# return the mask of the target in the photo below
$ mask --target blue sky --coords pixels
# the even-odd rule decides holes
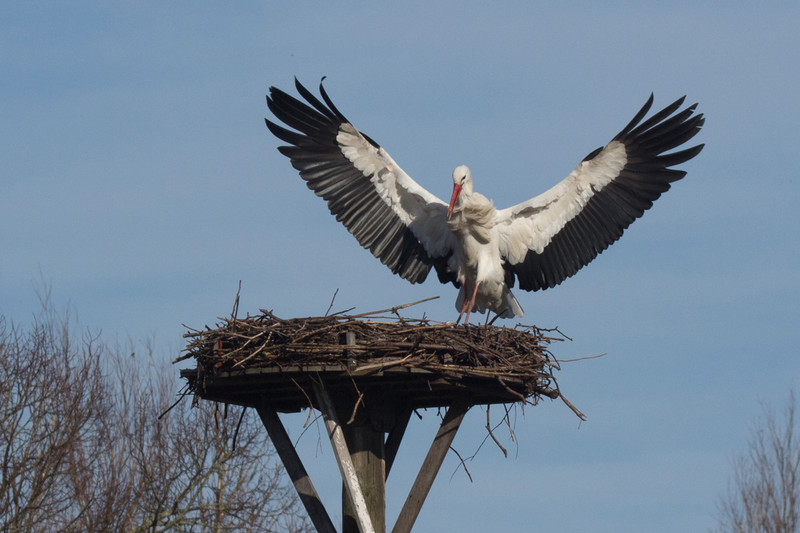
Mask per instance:
[[[607,353],[603,358],[563,364],[561,389],[589,418],[582,424],[558,401],[518,410],[510,459],[488,444],[470,464],[471,484],[449,456],[417,523],[420,531],[704,531],[715,524],[717,498],[726,488],[734,456],[745,448],[748,427],[759,412],[759,399],[780,405],[800,377],[800,235],[800,177],[796,126],[800,120],[800,6],[795,2],[748,4],[679,2],[651,7],[639,2],[572,3],[413,2],[384,7],[373,3],[239,3],[228,5],[201,2],[73,3],[4,3],[0,9],[0,312],[21,324],[37,311],[36,286],[50,285],[55,304],[74,308],[83,327],[137,342],[151,341],[165,361],[181,352],[183,323],[198,328],[229,312],[240,280],[242,313],[268,307],[284,318],[323,314],[338,287],[335,308],[367,311],[441,295],[415,312],[439,320],[455,319],[455,290],[434,280],[412,287],[362,250],[294,173],[263,124],[268,86],[291,89],[294,75],[313,88],[324,74],[329,94],[356,126],[378,140],[417,182],[446,200],[456,164],[470,165],[477,189],[504,207],[540,193],[565,176],[588,152],[612,139],[653,91],[659,107],[686,93],[708,119],[698,138],[707,148],[683,167],[689,172],[622,239],[562,286],[540,293],[515,292],[531,324],[560,328],[575,339],[552,348],[559,359]],[[412,422],[388,486],[388,516],[395,517],[436,427],[434,412]],[[338,474],[326,442],[318,442],[316,428],[300,440],[313,478],[338,517]],[[469,413],[454,444],[462,455],[471,455],[484,436],[485,412]],[[285,419],[292,434],[298,434],[305,416]]]

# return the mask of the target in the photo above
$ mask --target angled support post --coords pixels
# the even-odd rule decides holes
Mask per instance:
[[[419,513],[461,423],[469,407],[467,403],[455,403],[449,407],[425,459],[391,533],[409,533]]]
[[[286,470],[290,477],[304,506],[318,533],[336,533],[336,530],[315,489],[276,411],[269,405],[262,402],[256,409]]]
[[[323,415],[324,420],[346,491],[352,503],[354,513],[358,528],[361,533],[378,533],[384,531],[384,524],[378,524],[380,530],[376,529],[373,523],[372,513],[379,511],[383,515],[384,509],[369,509],[359,478],[358,473],[353,463],[343,430],[338,420],[334,406],[323,384],[314,384],[314,389],[319,407]],[[380,483],[385,483],[383,478]]]

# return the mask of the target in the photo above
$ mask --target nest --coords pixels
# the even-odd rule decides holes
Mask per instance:
[[[307,407],[311,404],[303,382],[321,376],[329,382],[339,380],[363,396],[359,390],[371,387],[385,396],[393,391],[418,407],[434,406],[457,395],[470,398],[471,403],[536,402],[542,396],[563,399],[578,415],[583,416],[560,393],[553,372],[561,368],[549,349],[550,343],[565,340],[558,330],[544,330],[534,326],[498,327],[490,325],[462,326],[400,316],[399,310],[414,304],[407,304],[389,309],[356,315],[338,314],[315,317],[283,319],[263,308],[257,316],[221,318],[215,327],[188,331],[186,353],[177,360],[193,358],[198,367],[181,373],[189,381],[189,389],[200,397],[243,404],[254,403],[253,395],[270,395],[271,401],[289,411],[301,407],[289,399],[293,392]]]

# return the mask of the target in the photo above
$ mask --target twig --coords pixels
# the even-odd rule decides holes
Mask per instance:
[[[510,417],[510,406],[505,405],[505,414],[503,419],[506,421],[509,432],[509,436],[512,442],[517,443],[515,433],[511,424]]]
[[[181,392],[179,393],[180,395],[176,401],[156,418],[160,420],[179,403],[188,395],[193,392],[187,384]]]
[[[231,315],[231,322],[235,322],[237,318],[240,298],[240,294],[242,282],[239,279],[238,287]]]
[[[371,316],[376,315],[383,313],[396,313],[398,310],[406,308],[426,302],[440,298],[438,296],[434,296],[410,303],[400,305],[389,308],[362,314],[350,315],[349,318],[359,318]]]
[[[309,422],[315,422],[322,417],[322,413],[317,415],[311,421],[311,414],[315,411],[312,409],[309,410],[309,415],[306,421],[303,426],[303,430],[301,432],[298,436],[294,443],[295,448],[299,444],[300,440],[304,435],[310,428],[311,426]]]
[[[568,359],[559,359],[559,362],[574,362],[586,360],[593,359],[601,358],[607,355],[607,353],[603,353],[597,355],[580,357]]]
[[[500,448],[503,453],[505,458],[508,458],[507,450],[503,447],[493,433],[490,424],[490,409],[489,411],[490,406],[487,406],[486,415],[486,425],[485,427],[495,444]]]
[[[236,447],[236,443],[239,432],[247,407],[243,407],[241,414],[234,433],[232,444],[232,451],[235,451]]]
[[[506,392],[507,391],[511,394],[517,397],[523,404],[527,402],[527,400],[524,395],[510,388],[503,379],[502,377],[498,376],[497,377],[498,382],[505,388]]]
[[[334,303],[336,297],[338,293],[339,289],[337,288],[334,292],[329,305],[325,313],[325,316],[328,316],[328,314],[331,310]]]
[[[586,416],[571,403],[564,395],[559,392],[559,396],[566,405],[583,421],[587,420]]]
[[[356,367],[351,373],[351,375],[358,376],[366,374],[374,370],[380,370],[391,367],[401,365],[405,363],[412,358],[416,354],[412,353],[401,359],[395,361],[387,362],[383,362],[375,364]]]
[[[311,414],[314,408],[313,403],[303,387],[292,377],[291,380],[307,399],[309,406],[309,414],[304,425],[304,426],[308,424],[309,420],[310,420]]]
[[[195,356],[196,355],[190,352],[179,356],[172,361],[173,365],[184,360],[191,358]]]
[[[351,311],[356,308],[355,307],[351,307],[328,315],[330,317],[336,317],[344,315],[350,311]]]
[[[448,448],[453,451],[457,456],[459,458],[460,464],[464,469],[471,483],[473,481],[472,477],[468,470],[464,460],[456,449],[451,446]],[[453,475],[456,474],[454,470]],[[451,478],[452,480],[452,475]]]
[[[349,425],[353,423],[355,419],[359,405],[362,403],[364,395],[363,393],[359,392],[359,395],[357,400],[354,406],[351,417],[350,418],[347,422],[346,424]]]

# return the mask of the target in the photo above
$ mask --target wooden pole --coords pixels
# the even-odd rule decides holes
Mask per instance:
[[[385,507],[386,453],[383,427],[386,414],[380,408],[376,409],[362,405],[359,409],[357,400],[355,413],[345,412],[349,406],[335,405],[340,420],[351,419],[342,428],[345,439],[360,488],[364,497],[373,527],[377,533],[385,533]],[[354,503],[346,484],[343,479],[342,490],[342,533],[359,533],[359,521]],[[346,331],[339,339],[340,344],[349,345],[356,345],[356,336],[354,331]]]
[[[385,467],[383,431],[375,429],[366,415],[358,416],[354,422],[343,427],[345,438],[358,482],[364,497],[375,533],[385,533]],[[343,484],[342,499],[342,533],[359,533],[358,522],[355,507],[349,493]]]
[[[314,388],[318,403],[321,410],[333,449],[347,493],[352,501],[354,518],[357,523],[360,533],[376,533],[370,511],[359,480],[358,473],[355,467],[341,426],[338,420],[334,406],[324,386],[315,384]]]

